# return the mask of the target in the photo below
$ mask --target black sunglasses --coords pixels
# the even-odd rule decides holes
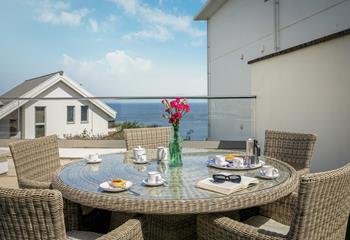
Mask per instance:
[[[214,182],[219,183],[224,183],[226,181],[230,181],[236,183],[240,183],[241,181],[241,176],[239,175],[229,175],[217,174],[213,174],[213,178]]]

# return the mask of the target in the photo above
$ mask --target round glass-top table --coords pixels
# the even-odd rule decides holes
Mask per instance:
[[[89,164],[84,160],[76,161],[61,168],[53,178],[53,188],[61,191],[64,197],[74,202],[87,206],[114,211],[150,214],[189,214],[209,212],[219,212],[240,209],[269,203],[291,193],[297,185],[297,175],[295,170],[289,165],[278,160],[261,157],[263,161],[278,168],[280,176],[272,180],[259,179],[259,183],[255,186],[227,195],[204,190],[196,187],[196,182],[211,176],[215,173],[226,172],[248,176],[255,177],[257,170],[224,170],[207,167],[207,161],[209,156],[228,153],[231,151],[196,149],[185,149],[183,155],[183,167],[168,168],[167,162],[159,162],[155,160],[155,150],[147,150],[148,157],[151,161],[146,164],[133,164],[132,152],[101,156],[103,162],[95,164]],[[123,192],[113,193],[104,192],[98,185],[103,182],[114,178],[121,178],[133,182],[131,189]],[[166,184],[156,187],[147,187],[141,181],[147,177],[147,172],[158,170],[166,180]]]

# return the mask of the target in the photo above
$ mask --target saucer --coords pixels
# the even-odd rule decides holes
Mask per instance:
[[[87,162],[87,163],[92,164],[96,163],[100,163],[102,160],[103,159],[99,158],[95,160],[90,159],[86,158],[85,158]]]
[[[126,188],[118,188],[110,186],[110,185],[109,181],[107,181],[102,183],[98,186],[101,188],[105,191],[108,192],[119,192],[127,190],[132,186],[132,182],[130,181],[126,181]]]
[[[259,170],[256,174],[257,177],[264,179],[270,179],[268,180],[273,179],[274,179],[280,176],[279,173],[276,174],[272,176],[263,175]]]
[[[266,163],[260,160],[258,164],[250,165],[237,166],[232,163],[234,162],[226,162],[228,163],[222,166],[221,165],[217,165],[213,159],[209,159],[207,163],[207,166],[219,169],[232,170],[251,170],[259,168],[265,164]]]
[[[158,186],[162,185],[166,182],[165,179],[163,179],[160,181],[156,183],[150,183],[149,184],[148,179],[144,179],[142,182],[147,186]]]
[[[150,162],[148,161],[149,160],[139,161],[135,159],[133,159],[133,163],[138,164],[144,164]]]

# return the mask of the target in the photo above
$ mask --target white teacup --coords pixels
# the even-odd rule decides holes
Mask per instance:
[[[150,171],[152,172],[148,172],[148,178],[147,180],[149,184],[155,184],[159,183],[162,179],[161,174],[159,172],[155,171]]]
[[[273,177],[277,175],[278,175],[279,172],[278,169],[273,167],[274,166],[269,165],[265,165],[261,167],[260,172],[263,175],[269,177]]]
[[[139,162],[143,162],[147,161],[147,155],[145,154],[141,154],[143,155],[137,155],[135,158],[136,161]]]
[[[88,155],[88,159],[91,161],[95,161],[99,160],[99,156],[96,152],[95,154],[90,154]]]
[[[240,157],[235,157],[233,160],[233,165],[236,167],[240,167],[240,168],[244,167],[244,159]]]
[[[162,161],[167,159],[168,157],[168,148],[164,147],[158,147],[157,150],[157,160]]]
[[[215,163],[215,164],[219,166],[223,166],[227,164],[227,162],[225,158],[225,156],[221,155],[217,155],[214,157]]]
[[[146,154],[146,150],[140,146],[137,146],[139,147],[133,149],[133,153],[136,160],[139,155],[144,155]]]

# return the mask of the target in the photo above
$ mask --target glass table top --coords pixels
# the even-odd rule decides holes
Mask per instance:
[[[246,176],[255,177],[258,170],[224,170],[207,167],[207,161],[209,156],[232,153],[232,151],[197,149],[185,149],[183,153],[183,167],[169,168],[166,161],[158,163],[155,159],[156,154],[156,150],[148,150],[147,153],[150,162],[146,164],[134,164],[132,152],[101,156],[103,162],[94,164],[88,164],[86,160],[80,160],[66,166],[62,170],[59,174],[59,177],[63,183],[81,191],[107,195],[113,197],[128,198],[151,199],[182,200],[205,199],[225,196],[221,194],[197,188],[196,183],[201,180],[212,176],[212,174],[223,172],[242,175]],[[264,190],[280,184],[287,180],[291,174],[290,169],[284,165],[280,164],[270,159],[261,157],[260,159],[278,168],[280,175],[277,179],[269,180],[259,179],[259,184],[244,190],[233,193],[237,195],[252,192]],[[99,187],[100,183],[116,178],[120,178],[131,181],[133,185],[129,191],[114,193],[109,193],[105,192]],[[167,182],[165,185],[154,187],[145,186],[142,181],[147,178],[148,171],[159,171]]]

